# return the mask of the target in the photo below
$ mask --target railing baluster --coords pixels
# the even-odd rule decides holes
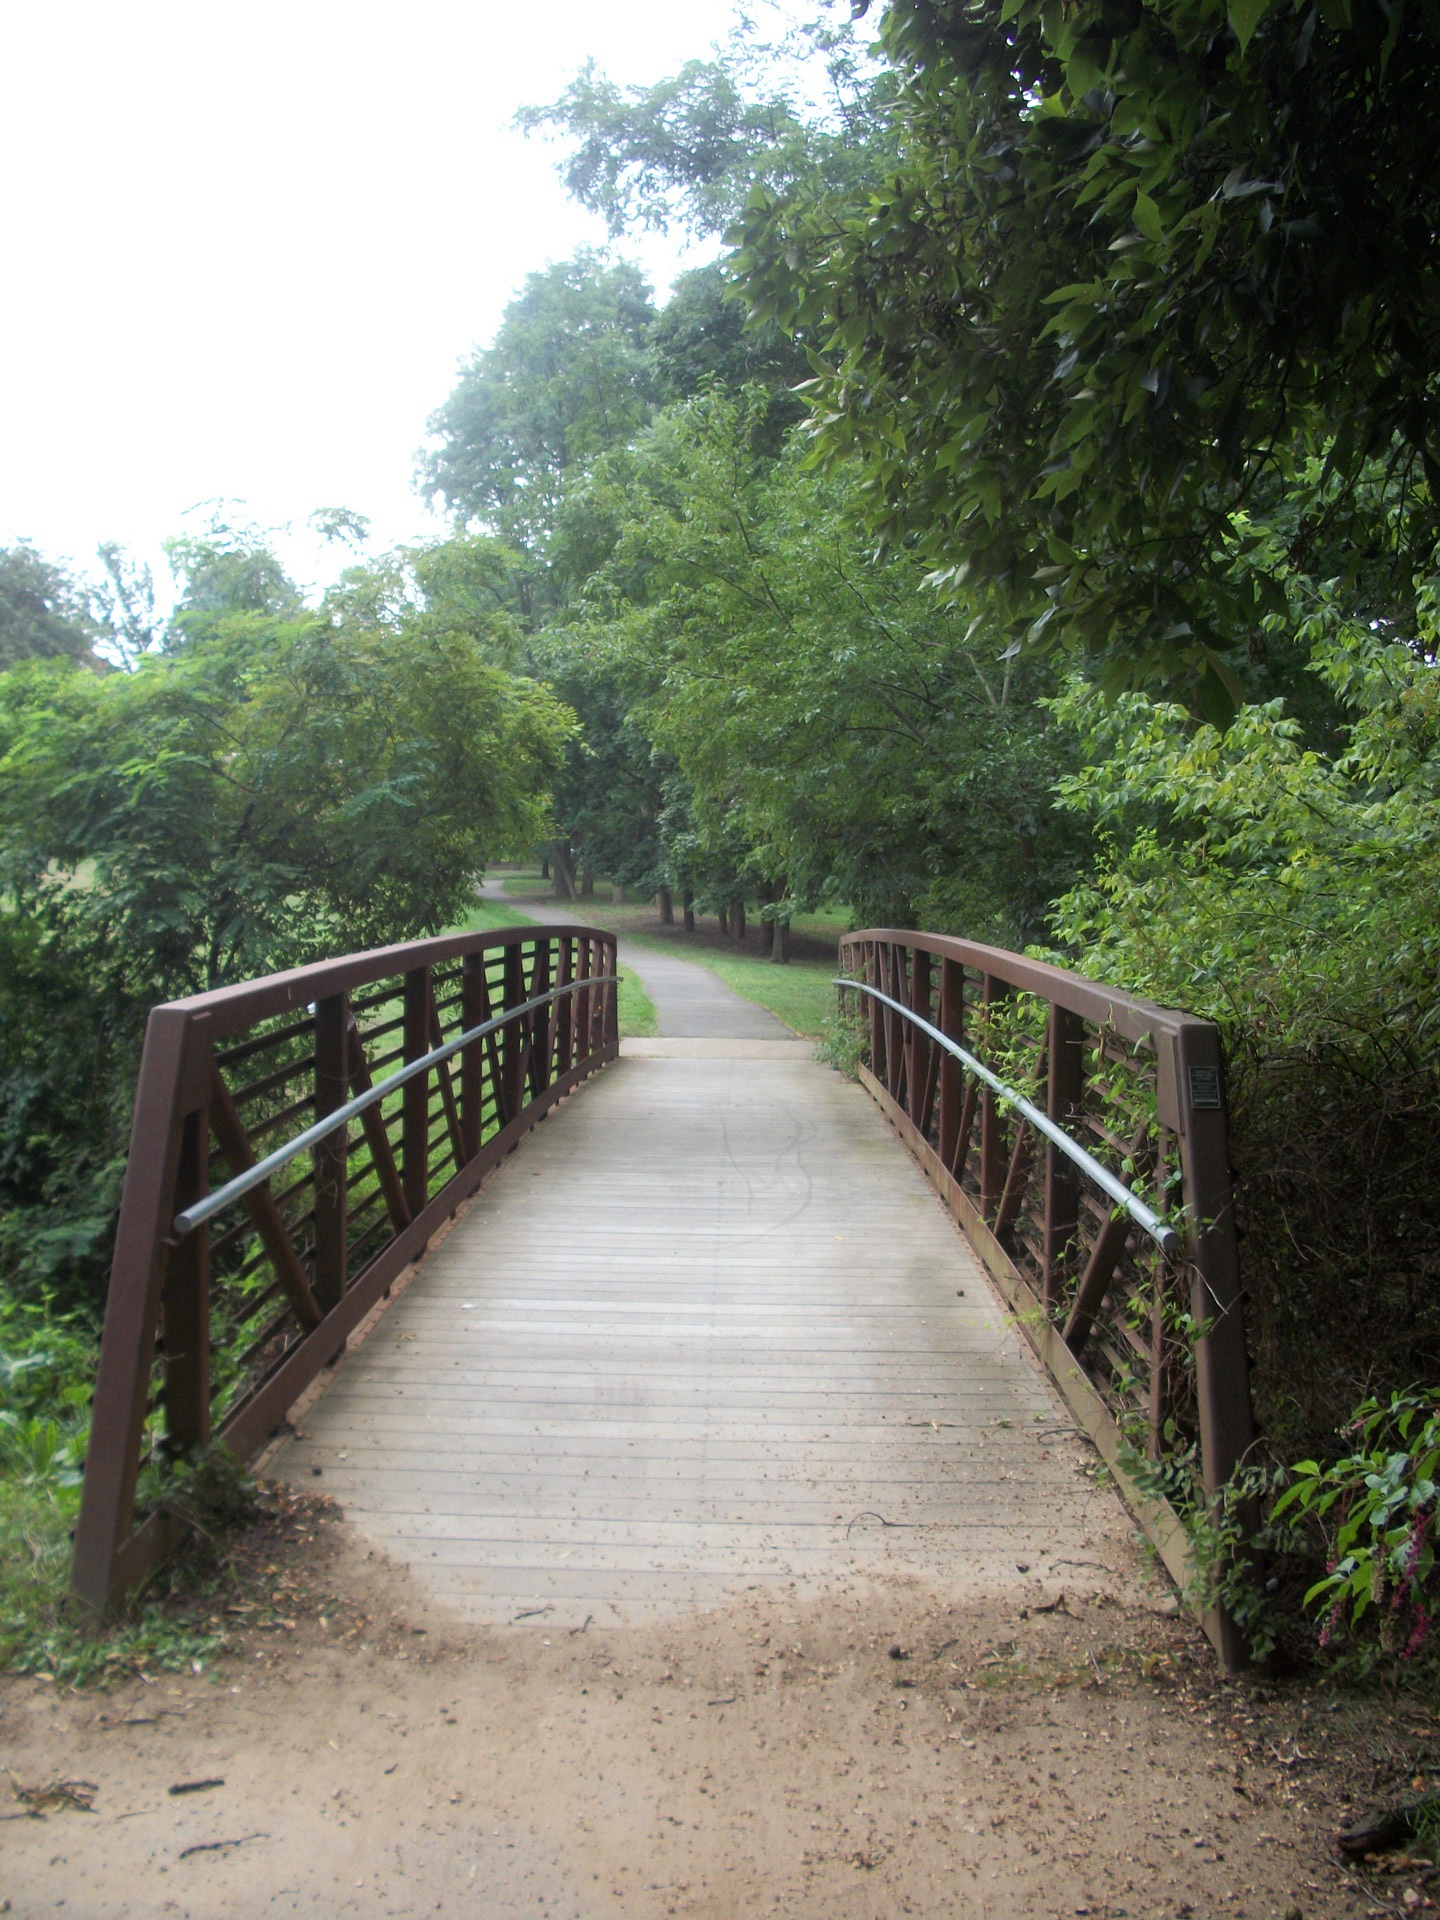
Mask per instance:
[[[575,1045],[577,1062],[588,1062],[593,1054],[592,1009],[592,989],[581,985],[573,996],[575,1004]],[[597,970],[593,964],[595,944],[587,935],[577,940],[577,980],[587,980]]]
[[[348,1262],[347,1207],[348,1131],[343,1127],[314,1148],[314,1220],[315,1246],[312,1284],[316,1303],[322,1312],[329,1312],[343,1297]],[[349,996],[343,992],[316,1001],[314,1064],[315,1115],[318,1120],[344,1105],[349,1097]]]
[[[209,1233],[204,1225],[168,1250],[163,1284],[161,1318],[165,1368],[163,1393],[166,1442],[172,1452],[183,1453],[208,1444],[210,1433]],[[209,1122],[207,1105],[185,1116],[175,1186],[176,1210],[192,1204],[209,1192]]]
[[[995,1092],[986,1085],[980,1096],[981,1126],[980,1206],[983,1218],[989,1223],[995,1219],[1000,1204],[1005,1178],[1005,1149],[1003,1124]],[[1009,995],[1006,983],[987,972],[983,977],[983,1003],[987,1014]],[[993,1036],[987,1025],[985,1051],[993,1058]]]
[[[524,1067],[525,1039],[522,1019],[512,1019],[501,1030],[502,1119],[507,1123],[518,1114],[522,1101],[522,1076]],[[503,1012],[524,1006],[525,994],[522,953],[518,943],[512,943],[504,949]]]
[[[468,1044],[461,1052],[461,1130],[466,1163],[479,1153],[482,1142],[484,1080],[484,1041],[478,1040]],[[463,957],[461,982],[461,1026],[468,1032],[489,1018],[489,1003],[485,977],[486,953],[482,950]]]
[[[929,1116],[928,1107],[931,1085],[930,1075],[932,1047],[928,1037],[917,1027],[912,1027],[907,1092],[908,1112],[921,1135],[928,1134]],[[911,955],[909,1004],[920,1017],[928,1021],[931,1015],[931,957],[918,946]]]
[[[553,1025],[551,1017],[553,1008],[536,1008],[532,1016],[531,1087],[534,1094],[541,1094],[550,1085]],[[536,999],[548,993],[551,987],[550,969],[551,945],[550,941],[537,941],[527,998]]]
[[[372,1165],[383,1196],[393,1229],[398,1232],[408,1225],[411,1215],[393,1153],[384,1117],[378,1105],[363,1111],[361,1122],[371,1156]],[[347,1022],[349,1083],[352,1094],[368,1092],[373,1084],[357,1024],[352,1015]]]
[[[962,1109],[965,1097],[965,1076],[959,1062],[942,1050],[939,1071],[939,1152],[943,1165],[960,1177],[956,1161]],[[948,1038],[960,1045],[964,1040],[964,968],[958,961],[947,958],[942,961],[940,1018],[937,1023]]]
[[[1054,1310],[1062,1297],[1067,1256],[1078,1229],[1079,1184],[1071,1161],[1052,1143],[1046,1142],[1042,1290],[1046,1309]],[[1067,1009],[1051,1003],[1047,1037],[1048,1054],[1047,1115],[1068,1131],[1080,1109],[1083,1095],[1083,1020]]]
[[[556,1028],[556,1073],[561,1076],[568,1071],[574,1059],[574,1039],[575,995],[569,993],[555,1004]],[[567,934],[559,940],[556,986],[560,988],[568,987],[574,979],[573,965],[574,939]]]
[[[425,1209],[428,1198],[429,1173],[428,1154],[430,1074],[427,1070],[406,1083],[401,1090],[402,1110],[402,1175],[405,1197],[412,1219]],[[406,1063],[422,1059],[429,1050],[430,968],[422,967],[407,971],[404,977],[403,1057]]]
[[[604,988],[605,1002],[604,1045],[610,1049],[619,1049],[618,983],[617,979]],[[601,945],[602,972],[618,976],[618,940],[608,937]]]

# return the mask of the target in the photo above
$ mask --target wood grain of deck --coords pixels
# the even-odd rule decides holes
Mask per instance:
[[[501,1622],[540,1607],[553,1625],[644,1621],[773,1585],[800,1592],[882,1576],[913,1576],[956,1595],[1064,1581],[1067,1564],[1103,1572],[1129,1528],[1114,1498],[1085,1477],[1070,1424],[954,1227],[861,1090],[807,1059],[624,1058],[555,1112],[504,1166],[278,1452],[270,1470],[338,1497],[350,1521],[443,1601],[476,1621]]]

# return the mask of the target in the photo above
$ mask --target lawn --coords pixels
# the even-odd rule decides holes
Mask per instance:
[[[821,1038],[821,1022],[836,1011],[836,989],[830,984],[837,967],[830,961],[795,960],[780,966],[751,952],[726,953],[698,945],[683,948],[683,957],[710,969],[727,985],[743,997],[762,1006],[804,1038]],[[626,936],[636,944],[674,955],[678,945],[672,940],[632,932]]]
[[[804,1038],[819,1039],[823,1021],[835,1012],[836,994],[830,982],[837,971],[835,947],[850,921],[843,908],[797,918],[791,922],[793,959],[787,964],[777,966],[759,951],[756,921],[752,918],[745,943],[721,935],[714,916],[697,916],[696,932],[688,933],[680,923],[662,925],[656,908],[649,900],[613,903],[609,882],[597,879],[594,894],[573,903],[577,916],[618,933],[631,942],[708,967],[734,991],[765,1008]],[[552,884],[531,869],[504,875],[502,889],[515,900],[554,900]]]
[[[658,1022],[654,1006],[633,971],[621,965],[619,972],[619,1025],[621,1037],[647,1037],[656,1034]],[[529,917],[519,910],[488,901],[476,900],[468,914],[445,931],[452,932],[475,930],[492,931],[520,923],[531,924]]]

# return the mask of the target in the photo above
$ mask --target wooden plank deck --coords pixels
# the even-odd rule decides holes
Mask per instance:
[[[542,1607],[553,1625],[632,1622],[721,1602],[757,1585],[806,1591],[882,1576],[913,1576],[955,1594],[1065,1584],[1064,1565],[1124,1561],[1104,1546],[1129,1531],[1116,1501],[1080,1475],[1069,1422],[949,1219],[861,1091],[791,1047],[732,1046],[747,1059],[677,1044],[623,1058],[553,1114],[496,1175],[279,1451],[270,1469],[338,1497],[352,1523],[443,1601],[474,1620],[497,1623]]]

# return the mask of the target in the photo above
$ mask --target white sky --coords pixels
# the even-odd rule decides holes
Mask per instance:
[[[371,517],[379,546],[436,532],[410,484],[427,417],[452,388],[458,362],[490,337],[525,273],[604,239],[602,227],[566,200],[554,170],[556,149],[508,129],[519,105],[550,100],[590,53],[615,80],[650,83],[705,52],[729,28],[733,0],[624,0],[618,5],[417,0],[404,7],[326,0],[48,2],[10,8],[4,35],[7,79],[0,148],[7,289],[0,305],[0,544],[28,536],[45,552],[88,566],[97,541],[114,538],[152,561],[189,506],[221,495],[261,525],[303,520],[315,507],[348,506]],[[678,242],[629,245],[663,293],[679,262]],[[286,550],[302,581],[326,565],[306,540]]]

